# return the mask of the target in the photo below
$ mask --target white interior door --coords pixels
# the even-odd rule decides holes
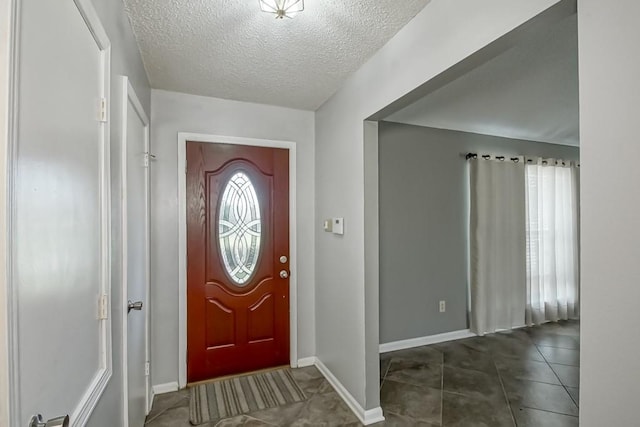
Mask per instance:
[[[25,426],[33,413],[42,413],[46,419],[65,414],[71,414],[71,426],[85,425],[111,376],[111,336],[108,306],[110,275],[110,227],[109,140],[106,110],[102,109],[109,91],[109,42],[89,0],[44,1],[22,0],[18,18],[19,44],[16,58],[20,77],[15,87],[17,95],[15,148],[12,162],[10,232],[10,314],[12,355],[10,361],[13,378],[11,386],[12,426]]]
[[[149,144],[149,122],[139,101],[127,79],[123,77],[122,82],[125,102],[123,106],[123,152],[124,232],[124,276],[125,300],[131,307],[124,310],[125,316],[126,341],[123,345],[125,360],[125,371],[126,423],[130,427],[142,427],[148,412],[150,386],[149,381],[148,335],[149,314]]]

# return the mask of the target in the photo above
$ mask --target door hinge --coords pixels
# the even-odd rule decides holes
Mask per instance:
[[[145,376],[149,376],[150,374],[150,364],[149,362],[145,362]]]
[[[106,98],[101,98],[99,102],[99,119],[97,119],[101,122],[107,122],[107,102]]]
[[[108,319],[108,296],[105,294],[99,297],[98,308],[98,319],[100,320],[104,320]]]

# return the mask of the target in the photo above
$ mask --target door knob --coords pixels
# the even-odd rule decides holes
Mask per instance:
[[[132,310],[140,311],[143,307],[143,302],[141,301],[133,302],[130,300],[129,299],[127,309],[128,307],[128,313]]]
[[[39,414],[32,417],[30,421],[29,427],[69,427],[69,417],[68,415],[55,418],[47,421],[43,421],[42,415]]]
[[[287,279],[289,277],[289,273],[285,270],[281,270],[280,273],[280,277],[283,279]]]
[[[279,259],[280,263],[285,264],[288,260],[287,256],[282,255]]]

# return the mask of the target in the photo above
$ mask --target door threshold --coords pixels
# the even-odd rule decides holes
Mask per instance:
[[[285,368],[290,368],[290,364],[286,364],[257,370],[243,373],[233,374],[222,376],[200,381],[187,383],[186,387],[188,388],[195,387],[201,385],[224,380],[232,378],[237,378],[259,374],[274,371]]]

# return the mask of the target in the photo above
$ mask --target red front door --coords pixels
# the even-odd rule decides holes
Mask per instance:
[[[248,146],[187,142],[187,321],[188,335],[187,376],[188,382],[196,382],[220,376],[251,371],[289,363],[289,161],[288,150]]]

